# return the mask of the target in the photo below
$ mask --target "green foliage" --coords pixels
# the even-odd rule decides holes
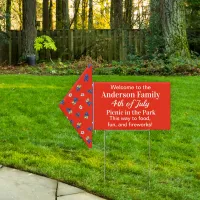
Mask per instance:
[[[101,68],[97,68],[93,70],[93,74],[100,75],[113,75],[114,74],[113,71],[114,67],[99,67]]]
[[[7,16],[4,10],[1,8],[2,4],[1,2],[0,5],[0,45],[3,44],[7,44],[9,41],[9,37],[7,33],[5,32],[6,28],[6,20]]]
[[[9,37],[7,33],[2,31],[0,31],[0,44],[8,44],[9,40]]]
[[[34,47],[37,52],[41,50],[42,49],[47,49],[55,51],[57,50],[57,48],[55,44],[55,43],[52,38],[46,35],[42,35],[42,36],[37,37],[34,44]]]
[[[187,27],[191,29],[195,29],[196,30],[200,28],[200,1],[197,3],[191,3],[187,5],[186,10],[186,17]]]
[[[200,7],[200,0],[186,0],[186,3],[190,6],[196,6]]]
[[[126,75],[157,75],[161,76],[178,75],[182,75],[186,76],[191,75],[200,75],[200,57],[195,56],[195,54],[192,54],[193,59],[188,59],[180,57],[170,57],[170,59],[166,60],[159,59],[156,57],[151,60],[146,60],[141,57],[133,56],[134,59],[130,61],[122,62],[113,61],[112,64],[104,63],[99,63],[93,60],[89,57],[82,58],[81,60],[72,62],[64,62],[58,61],[54,63],[50,62],[44,62],[39,64],[33,68],[25,66],[21,67],[11,67],[13,68],[5,67],[1,68],[0,74],[11,73],[22,73],[46,75],[81,75],[88,63],[91,63],[93,67],[93,74],[98,75],[121,75],[119,76]]]

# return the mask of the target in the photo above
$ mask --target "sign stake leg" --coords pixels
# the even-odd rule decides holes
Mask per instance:
[[[148,180],[149,178],[148,182],[148,186],[150,190],[151,180],[151,133],[149,129],[148,140],[148,165],[149,163],[148,170]]]
[[[106,176],[106,131],[104,131],[104,182],[105,184]]]

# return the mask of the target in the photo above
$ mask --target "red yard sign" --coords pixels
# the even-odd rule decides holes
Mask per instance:
[[[162,82],[92,82],[92,67],[89,65],[78,80],[60,103],[60,108],[83,140],[90,149],[92,146],[92,129],[99,130],[170,130],[170,83]]]
[[[156,82],[94,82],[94,129],[97,130],[170,130],[170,83]]]

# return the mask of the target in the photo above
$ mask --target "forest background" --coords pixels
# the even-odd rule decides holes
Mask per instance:
[[[50,59],[62,61],[73,61],[87,56],[96,61],[112,63],[121,62],[126,66],[125,62],[130,61],[135,65],[135,60],[143,67],[148,61],[157,60],[161,61],[153,64],[153,68],[170,63],[174,66],[174,62],[184,61],[184,64],[189,64],[189,69],[183,70],[181,68],[181,73],[189,73],[188,70],[198,74],[199,63],[195,63],[191,62],[191,58],[198,58],[200,51],[199,47],[200,39],[200,0],[150,0],[57,0],[25,0],[0,0],[0,35],[1,39],[0,46],[0,63],[4,64],[18,64],[25,60],[27,56],[37,54],[40,61],[46,61]],[[51,36],[56,45],[58,51],[50,51],[47,47],[41,48],[41,51],[36,52],[34,45],[36,38],[43,35]],[[119,69],[120,73],[125,70]],[[52,46],[50,40],[48,45]],[[196,68],[191,70],[190,66]],[[176,72],[170,70],[171,74]],[[141,69],[137,69],[133,74]],[[182,68],[188,68],[188,65]]]

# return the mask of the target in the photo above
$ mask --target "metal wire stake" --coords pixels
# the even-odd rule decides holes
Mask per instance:
[[[148,155],[149,165],[148,169],[149,167],[148,172],[148,176],[149,180],[148,183],[149,181],[148,185],[150,190],[150,188],[151,182],[150,184],[151,178],[151,133],[149,129],[148,145],[149,146],[148,151]]]
[[[106,131],[104,131],[104,182],[105,184],[106,176]]]

